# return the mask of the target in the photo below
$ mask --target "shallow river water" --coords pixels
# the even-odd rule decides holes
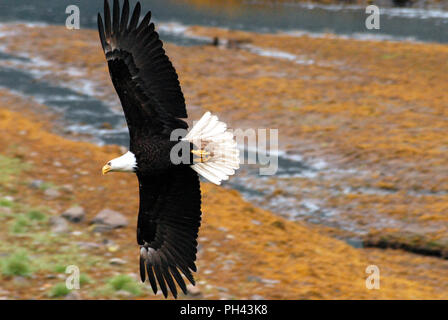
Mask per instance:
[[[362,38],[375,38],[413,39],[423,41],[448,42],[448,14],[444,12],[403,9],[384,9],[382,17],[381,31],[367,31],[364,26],[365,14],[363,8],[353,7],[294,5],[272,5],[246,1],[236,10],[231,11],[214,7],[200,8],[181,1],[152,0],[143,2],[144,11],[150,8],[154,13],[154,17],[160,24],[160,32],[163,40],[181,45],[192,45],[201,44],[208,40],[189,36],[184,32],[185,26],[192,25],[215,26],[263,32],[315,33],[330,32],[343,36]],[[303,189],[294,182],[298,179],[308,179],[312,184],[322,188],[329,188],[318,182],[330,178],[338,180],[345,175],[354,174],[352,172],[331,168],[322,160],[307,162],[302,159],[300,155],[289,155],[279,152],[278,172],[273,176],[259,176],[257,165],[244,165],[241,172],[224,185],[241,192],[245,198],[254,203],[292,219],[306,220],[310,222],[328,225],[359,234],[365,233],[364,229],[353,221],[341,220],[337,217],[338,212],[327,208],[324,202],[315,191]],[[67,125],[67,130],[92,135],[95,142],[102,144],[116,144],[128,146],[128,135],[122,114],[115,111],[108,103],[98,100],[86,87],[84,91],[75,91],[61,85],[51,84],[41,78],[45,73],[42,67],[51,62],[38,60],[22,55],[13,56],[0,51],[0,86],[21,95],[32,98],[60,114]],[[22,22],[52,24],[63,24],[66,18],[65,9],[67,5],[76,4],[80,8],[82,28],[96,28],[96,12],[101,9],[102,1],[87,1],[59,0],[35,1],[16,0],[0,2],[0,23]],[[384,190],[360,189],[354,191],[350,185],[340,185],[324,192],[336,195],[346,192],[374,193],[385,192]],[[104,122],[111,124],[111,128],[102,128]]]

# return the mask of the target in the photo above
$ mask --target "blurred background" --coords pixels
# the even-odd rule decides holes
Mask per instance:
[[[276,175],[260,176],[258,164],[243,165],[240,171],[220,188],[203,182],[203,223],[199,236],[197,285],[179,299],[447,299],[448,285],[448,151],[446,73],[448,69],[448,3],[435,0],[323,1],[260,1],[142,0],[143,13],[149,9],[168,55],[178,71],[191,122],[209,109],[236,129],[279,129],[278,149],[270,154],[279,158]],[[126,150],[129,138],[120,105],[110,80],[96,30],[96,14],[102,11],[103,1],[17,0],[0,2],[0,222],[0,299],[161,299],[138,281],[138,254],[135,233],[138,204],[137,183],[132,175],[101,176],[101,166]],[[366,29],[366,5],[375,4],[380,8],[380,29]],[[79,6],[80,29],[70,30],[65,27],[68,5]],[[66,288],[67,266],[77,266],[81,289]],[[380,289],[369,289],[366,284],[370,264],[379,267]],[[245,157],[255,151],[241,144]]]

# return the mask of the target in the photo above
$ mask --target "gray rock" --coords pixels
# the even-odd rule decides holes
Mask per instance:
[[[72,222],[76,223],[80,222],[84,219],[85,215],[85,211],[82,207],[78,206],[76,206],[68,209],[64,212],[62,213],[62,217],[63,217]]]
[[[63,190],[65,192],[70,193],[74,191],[74,187],[70,184],[66,184],[62,186],[61,185],[61,190]]]
[[[56,198],[60,196],[60,192],[56,189],[52,188],[48,188],[50,189],[45,190],[44,194],[47,198],[52,199]]]
[[[97,233],[103,233],[108,232],[114,229],[113,227],[107,225],[101,224],[94,224],[94,229],[93,227],[92,232]]]
[[[8,214],[12,213],[12,209],[8,207],[0,207],[0,214]]]
[[[122,259],[118,258],[113,258],[109,260],[109,263],[112,265],[122,265],[126,264],[126,261]]]
[[[34,180],[30,182],[29,185],[30,188],[37,189],[41,188],[41,187],[44,183],[44,181],[42,180]]]
[[[78,247],[84,249],[96,249],[101,248],[101,245],[97,243],[93,242],[77,242]]]
[[[65,296],[64,300],[81,300],[81,297],[79,292],[75,290],[72,290],[70,293]]]
[[[224,266],[222,268],[223,271],[229,271],[233,269],[235,264],[236,263],[232,260],[228,259],[223,262]]]
[[[133,296],[133,294],[127,291],[123,290],[118,290],[120,291],[116,291],[116,294],[121,297],[125,298],[129,298]]]
[[[105,237],[102,241],[102,244],[106,246],[115,246],[116,244],[113,240],[106,238]]]
[[[251,275],[246,277],[247,281],[252,282],[257,282],[262,283],[262,279],[263,280],[261,277],[257,276],[256,276]]]
[[[263,296],[255,294],[256,295],[252,295],[251,298],[253,300],[265,300],[265,298]]]
[[[13,279],[14,284],[19,286],[23,286],[27,285],[28,281],[25,277],[21,276],[15,276]]]
[[[63,233],[68,232],[68,225],[66,220],[60,217],[56,216],[52,216],[49,220],[49,223],[51,227],[52,225],[51,231],[54,233]]]
[[[280,283],[280,281],[279,280],[265,279],[261,279],[261,281],[262,283],[267,285],[268,286],[272,286],[272,285]]]
[[[0,294],[1,296],[5,296],[9,294],[10,292],[6,290],[0,289]]]
[[[95,218],[91,220],[91,223],[111,229],[113,229],[127,226],[128,222],[126,217],[120,213],[109,209],[104,209],[97,214]]]

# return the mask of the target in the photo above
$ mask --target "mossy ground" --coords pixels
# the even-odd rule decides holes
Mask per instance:
[[[2,214],[0,250],[2,264],[1,289],[6,298],[62,298],[69,293],[63,286],[66,278],[65,269],[68,265],[78,265],[84,278],[78,293],[80,298],[161,298],[152,294],[147,286],[138,283],[138,247],[135,242],[136,215],[138,203],[137,193],[122,190],[138,190],[135,177],[125,174],[101,178],[100,168],[105,161],[119,154],[118,147],[99,147],[89,143],[71,141],[46,131],[44,125],[35,118],[30,119],[21,114],[8,111],[2,106],[0,110],[0,144],[6,146],[21,146],[1,155],[10,158],[21,158],[20,162],[8,162],[21,166],[26,163],[26,170],[16,170],[1,187],[1,198],[13,196],[2,201],[5,209]],[[208,184],[202,184],[204,221],[200,230],[197,281],[202,291],[202,298],[216,298],[237,299],[260,295],[268,299],[340,299],[345,298],[378,299],[446,298],[448,273],[448,261],[406,253],[398,250],[355,249],[344,242],[329,237],[302,224],[288,221],[270,212],[257,208],[242,200],[238,193]],[[70,233],[53,234],[46,221],[49,216],[57,214],[69,207],[81,202],[87,211],[87,221],[105,206],[124,213],[131,222],[128,227],[105,234],[93,233],[87,222],[70,225]],[[64,191],[58,198],[46,199],[41,189],[30,188],[29,182],[34,179],[45,179],[59,185],[72,184],[72,191]],[[366,267],[372,264],[379,265],[381,272],[381,290],[369,290],[365,288]],[[25,219],[25,232],[13,233],[8,226],[18,219]],[[127,262],[122,265],[112,265],[108,262],[115,257]],[[17,125],[26,131],[26,135],[15,135]],[[100,245],[109,239],[113,239],[113,245]],[[56,161],[63,163],[62,167],[52,165]],[[99,245],[86,248],[85,243]]]

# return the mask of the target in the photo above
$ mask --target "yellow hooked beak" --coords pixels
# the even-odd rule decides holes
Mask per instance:
[[[111,170],[111,166],[107,164],[104,166],[103,166],[102,170],[102,174],[104,175],[110,171]]]

